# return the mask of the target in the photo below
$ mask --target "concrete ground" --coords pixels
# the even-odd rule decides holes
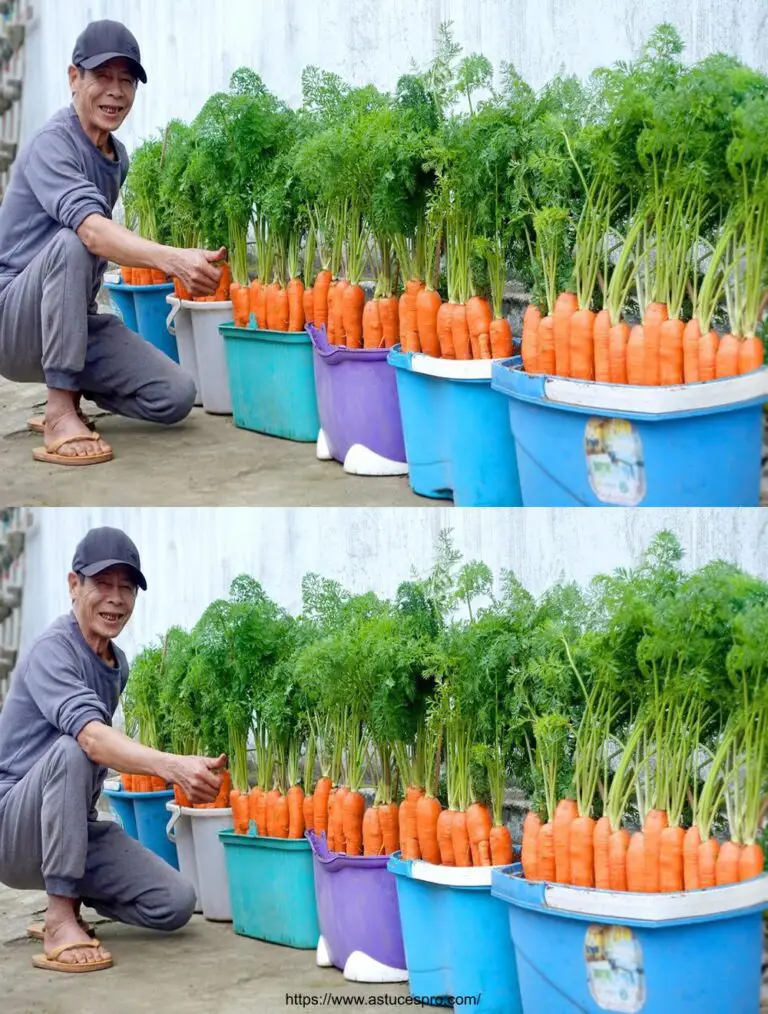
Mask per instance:
[[[314,445],[277,439],[236,428],[230,417],[212,416],[197,407],[184,423],[167,428],[110,415],[85,402],[82,407],[98,418],[98,428],[115,452],[113,462],[81,468],[48,465],[32,461],[32,448],[42,445],[40,436],[26,431],[26,419],[40,410],[45,398],[43,385],[17,385],[0,377],[0,498],[4,506],[123,506],[428,506],[446,503],[413,495],[406,477],[367,478],[347,475],[338,463],[317,460]]]
[[[377,986],[347,983],[338,970],[317,968],[313,951],[301,951],[264,943],[234,934],[230,924],[211,923],[196,915],[185,929],[166,935],[109,922],[84,909],[84,914],[98,924],[98,936],[116,959],[113,969],[81,975],[48,972],[32,967],[31,956],[42,951],[40,943],[25,938],[26,924],[38,919],[45,903],[42,892],[19,892],[0,886],[0,1008],[3,1014],[258,1014],[270,1014],[314,1007],[337,1007],[358,1012],[370,1009],[370,997],[378,997],[378,1009],[400,1006],[408,995],[407,985]],[[305,1007],[287,1001],[286,994],[300,994]]]

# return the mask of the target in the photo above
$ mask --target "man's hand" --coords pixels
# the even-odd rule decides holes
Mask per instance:
[[[173,248],[169,253],[168,262],[169,274],[177,276],[192,296],[200,296],[213,295],[217,289],[221,275],[221,269],[216,267],[214,262],[222,260],[226,257],[226,248],[222,247],[219,251],[212,251],[200,249],[191,249]]]
[[[178,784],[193,804],[213,802],[218,794],[222,779],[216,772],[226,766],[227,758],[224,754],[217,758],[198,756],[169,755],[168,772],[172,781]]]

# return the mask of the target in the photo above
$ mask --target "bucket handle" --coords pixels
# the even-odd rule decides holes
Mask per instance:
[[[175,319],[181,308],[181,301],[173,305],[166,319],[166,330],[174,337],[176,337],[176,328]]]
[[[166,835],[169,841],[174,842],[176,837],[176,833],[175,826],[181,815],[181,808],[179,807],[171,815],[166,827]]]

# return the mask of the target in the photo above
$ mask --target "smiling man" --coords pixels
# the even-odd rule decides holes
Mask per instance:
[[[110,725],[129,674],[126,656],[113,642],[131,618],[139,588],[147,590],[138,551],[126,534],[116,528],[91,529],[77,547],[68,580],[72,611],[53,622],[18,662],[0,717],[0,881],[12,888],[46,890],[48,904],[44,923],[27,931],[43,939],[43,953],[32,958],[36,967],[65,972],[88,972],[110,967],[113,960],[80,917],[81,902],[114,920],[159,930],[175,930],[189,922],[195,903],[195,890],[178,872],[125,833],[115,822],[98,819],[96,806],[108,768],[158,776],[181,786],[193,802],[213,802],[222,780],[216,772],[226,763],[226,757],[179,756],[144,747]]]
[[[45,382],[47,390],[46,416],[29,424],[44,435],[44,446],[33,451],[34,459],[68,466],[110,461],[113,452],[79,411],[82,394],[111,412],[167,425],[188,416],[195,398],[194,382],[176,363],[124,326],[115,315],[97,312],[97,297],[108,260],[129,266],[149,266],[179,277],[193,295],[213,294],[221,274],[214,262],[224,257],[227,251],[184,250],[144,240],[112,220],[112,213],[128,170],[128,153],[114,135],[132,109],[139,81],[147,83],[136,39],[123,24],[107,20],[91,22],[77,40],[68,73],[72,104],[56,113],[18,154],[0,210],[0,374],[15,382]]]

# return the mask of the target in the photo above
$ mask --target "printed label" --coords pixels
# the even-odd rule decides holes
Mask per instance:
[[[629,420],[619,419],[589,418],[585,430],[585,451],[590,485],[597,498],[608,505],[635,506],[644,499],[647,489],[642,443],[638,431]]]
[[[629,928],[619,926],[589,925],[585,938],[585,959],[589,989],[594,1000],[601,1009],[622,1014],[636,1014],[645,1006],[646,992],[641,945]]]

